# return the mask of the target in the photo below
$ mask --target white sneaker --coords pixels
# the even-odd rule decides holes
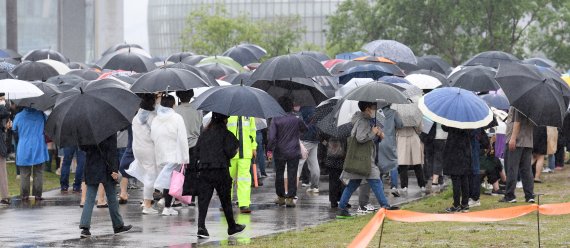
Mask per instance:
[[[19,180],[20,179],[20,175],[17,175],[16,178],[16,180]]]
[[[545,173],[550,173],[553,171],[549,168],[547,167],[543,169],[542,172]]]
[[[468,204],[470,208],[474,207],[478,207],[481,206],[480,200],[475,201],[470,198],[468,202]]]
[[[367,208],[366,207],[366,206],[363,207],[359,206],[356,212],[359,215],[368,214],[369,212]]]
[[[158,214],[158,210],[155,209],[151,207],[152,208],[147,208],[143,207],[142,213],[145,214],[150,215],[154,215]]]
[[[308,191],[306,192],[319,193],[319,189],[317,188],[310,188],[306,190]]]
[[[311,185],[303,183],[302,183],[301,186],[303,187],[307,187]]]
[[[371,204],[366,204],[368,205],[364,206],[367,211],[369,212],[373,212],[378,210],[378,208],[376,208]]]
[[[518,181],[516,185],[516,188],[521,189],[519,188],[523,188],[522,182],[520,181]]]
[[[406,192],[407,192],[408,188],[406,187],[405,187],[401,189],[401,191]]]
[[[161,215],[166,216],[171,216],[178,215],[178,211],[174,210],[176,209],[170,208],[166,208],[166,206],[163,210]]]
[[[426,192],[426,188],[425,187],[421,187],[420,190],[422,192]]]
[[[164,198],[162,198],[157,202],[157,206],[160,208],[164,207],[165,206],[165,202]]]

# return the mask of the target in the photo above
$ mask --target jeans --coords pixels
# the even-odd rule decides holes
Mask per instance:
[[[43,164],[37,164],[39,165],[27,166],[19,166],[21,174],[21,184],[20,191],[21,197],[30,197],[30,178],[33,172],[33,175],[32,195],[38,197],[42,197],[43,185]]]
[[[256,133],[256,143],[258,144],[257,149],[256,159],[257,167],[258,167],[261,174],[262,175],[266,175],[266,170],[265,172],[266,164],[266,159],[264,147],[263,142],[263,136],[262,132],[258,130]]]
[[[556,169],[555,168],[556,163],[555,162],[555,155],[549,155],[548,158],[548,168],[552,170]]]
[[[398,184],[398,178],[399,176],[398,171],[398,167],[396,167],[390,171],[390,184],[391,188],[397,188]]]
[[[276,192],[277,196],[282,197],[292,198],[296,196],[297,188],[297,173],[299,161],[298,159],[284,160],[278,159],[274,159],[275,165],[276,175],[275,184]],[[285,195],[284,180],[284,174],[286,164],[287,166],[288,192]]]
[[[528,148],[518,147],[513,151],[508,150],[508,145],[505,149],[505,168],[507,179],[506,187],[505,198],[509,200],[516,198],[515,194],[515,190],[517,181],[517,174],[520,175],[521,180],[523,185],[523,190],[525,194],[525,199],[530,199],[535,197],[533,192],[534,188],[534,178],[532,174],[531,162],[532,152],[532,148]]]
[[[122,218],[119,212],[119,206],[115,190],[115,183],[111,182],[107,182],[103,184],[107,198],[109,208],[109,212],[112,222],[113,228],[121,228],[124,224]],[[89,229],[90,227],[93,209],[95,203],[95,199],[97,195],[98,188],[99,184],[90,184],[85,186],[87,187],[86,193],[85,204],[82,213],[79,227]]]
[[[469,190],[469,176],[465,175],[452,175],[451,178],[452,182],[453,194],[453,201],[454,199],[453,206],[455,207],[464,206],[468,206]]]
[[[302,168],[306,160],[308,168],[310,172],[310,188],[319,188],[320,173],[320,169],[318,161],[318,143],[305,141],[302,141],[302,143],[308,151],[308,159],[301,159],[299,163],[300,168],[298,170],[297,177],[301,177],[300,176]]]
[[[73,190],[81,190],[81,184],[83,177],[83,171],[85,164],[86,155],[85,152],[80,150],[78,146],[73,147],[64,147],[63,150],[64,156],[61,170],[60,183],[61,189],[66,189],[69,187],[69,183],[70,167],[73,158],[75,154],[77,158],[77,164],[74,182],[73,185]]]
[[[381,179],[366,179],[368,182],[378,201],[382,207],[388,207],[390,206],[387,199],[384,195],[383,185]],[[356,189],[360,186],[362,179],[351,179],[348,184],[343,191],[339,205],[339,208],[345,209],[351,196]]]

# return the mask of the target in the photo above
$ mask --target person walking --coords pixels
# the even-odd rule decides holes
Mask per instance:
[[[82,229],[80,236],[82,238],[87,238],[91,236],[90,230],[91,224],[92,213],[95,202],[96,195],[100,184],[103,185],[107,198],[109,207],[109,212],[111,219],[114,232],[115,235],[127,232],[133,227],[130,225],[124,225],[123,219],[118,210],[119,204],[116,197],[115,186],[119,176],[118,172],[117,153],[117,135],[113,134],[97,145],[88,145],[80,146],[81,149],[86,152],[85,179],[85,183],[87,186],[85,204],[81,216],[79,228]]]
[[[389,106],[382,107],[382,111],[385,117],[383,124],[384,139],[378,144],[378,162],[380,167],[384,168],[383,171],[390,172],[390,176],[391,192],[394,197],[399,197],[400,195],[397,188],[398,180],[398,160],[396,130],[403,127],[403,123],[398,113]]]
[[[533,173],[534,175],[534,183],[542,183],[540,177],[544,166],[545,156],[547,153],[548,147],[547,126],[535,126],[533,132],[533,145],[532,158],[531,165],[534,165]]]
[[[302,119],[307,127],[307,131],[302,135],[301,140],[303,145],[306,149],[308,153],[307,159],[301,159],[299,163],[298,173],[297,177],[299,178],[304,164],[307,163],[307,166],[310,173],[310,180],[309,187],[306,192],[319,193],[320,169],[318,158],[318,146],[319,144],[317,134],[317,130],[316,123],[313,118],[315,110],[315,106],[304,106],[300,108],[300,114]]]
[[[246,117],[230,116],[228,119],[228,130],[235,135],[239,142],[239,149],[235,157],[231,159],[229,171],[233,180],[232,187],[232,199],[233,197],[233,186],[237,187],[237,194],[238,206],[241,213],[251,213],[251,209],[249,208],[251,201],[251,175],[250,171],[252,160],[257,154],[256,132],[255,117]]]
[[[42,196],[43,186],[43,163],[49,160],[49,156],[46,143],[45,144],[44,128],[46,120],[46,115],[42,112],[28,107],[24,107],[14,118],[12,129],[18,138],[16,158],[16,165],[20,168],[21,182],[20,194],[23,201],[28,200],[30,195],[30,179],[33,174],[33,185],[32,193],[37,201],[43,200]]]
[[[0,205],[8,205],[11,203],[10,200],[8,186],[8,176],[7,172],[6,159],[8,155],[8,149],[7,145],[5,141],[6,137],[6,131],[11,128],[9,119],[10,115],[10,112],[6,106],[6,103],[3,96],[5,94],[0,93],[0,153]]]
[[[293,101],[290,97],[285,96],[278,98],[278,102],[287,115],[273,118],[270,124],[268,138],[268,149],[272,154],[276,172],[275,187],[278,198],[276,202],[279,206],[296,207],[295,199],[297,190],[297,173],[299,162],[301,156],[300,139],[301,133],[305,132],[307,128],[303,121],[293,113]],[[285,169],[287,169],[287,192],[285,192],[285,186],[284,177]]]
[[[448,135],[443,154],[443,174],[451,177],[453,190],[453,206],[445,209],[445,211],[449,213],[458,212],[469,212],[469,176],[472,175],[472,156],[478,156],[478,154],[472,154],[470,130],[453,128],[452,127],[442,126],[443,131],[446,131]]]
[[[326,147],[326,151],[325,166],[327,166],[329,174],[329,201],[331,205],[331,208],[337,208],[343,191],[345,187],[340,178],[342,173],[346,154],[346,150],[347,146],[346,138],[339,138],[331,136],[321,132],[319,132],[319,136],[323,141]]]
[[[471,143],[472,173],[469,178],[469,201],[468,203],[470,208],[477,207],[481,205],[480,200],[481,177],[480,166],[480,152],[481,148],[485,149],[489,149],[490,143],[487,134],[483,128],[473,129],[470,133],[471,137]]]
[[[257,166],[259,169],[260,174],[259,178],[265,178],[268,176],[266,172],[266,162],[267,156],[266,158],[267,130],[267,123],[265,119],[255,118],[257,131],[256,133],[257,153],[255,157],[255,161],[257,162]]]
[[[227,126],[227,116],[214,112],[208,125],[202,134],[198,139],[196,147],[196,153],[198,161],[199,181],[198,186],[199,190],[198,203],[199,214],[198,223],[198,230],[197,234],[199,238],[209,238],[209,234],[205,224],[206,217],[209,205],[215,188],[220,200],[228,227],[228,235],[232,236],[241,232],[245,229],[245,225],[237,224],[234,218],[231,203],[231,195],[232,179],[229,172],[230,161],[238,152],[239,146],[239,142],[232,132],[228,131]]]
[[[400,182],[402,191],[407,193],[408,185],[408,173],[409,169],[413,169],[419,186],[423,193],[425,190],[425,180],[422,166],[424,162],[424,158],[423,145],[420,140],[419,135],[421,131],[421,127],[417,126],[415,127],[404,127],[397,129],[396,135],[397,149],[397,157],[399,166],[398,168],[398,172],[400,176]]]
[[[126,172],[130,165],[134,160],[134,156],[132,148],[133,137],[132,132],[132,128],[129,126],[126,131],[127,133],[127,144],[123,153],[119,160],[119,171],[121,175],[120,186],[119,200],[119,204],[127,204],[129,196],[128,192],[129,186],[129,180],[133,177]],[[118,143],[122,139],[118,138]]]
[[[74,193],[81,193],[81,184],[83,177],[83,172],[85,164],[85,152],[80,150],[78,146],[70,146],[68,147],[64,147],[62,148],[64,155],[62,162],[60,180],[60,189],[62,193],[67,193],[69,186],[69,181],[70,169],[73,158],[76,157],[77,164],[76,168],[74,181],[72,189]]]

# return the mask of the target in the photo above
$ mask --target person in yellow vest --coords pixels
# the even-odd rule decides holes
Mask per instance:
[[[238,205],[241,213],[251,213],[250,207],[251,183],[251,177],[250,170],[252,158],[255,157],[257,145],[256,140],[256,134],[255,117],[241,117],[241,121],[237,116],[230,116],[227,124],[228,130],[234,134],[238,140],[240,145],[237,153],[235,157],[231,159],[229,171],[233,181],[232,186],[237,186],[237,193]],[[232,198],[234,192],[232,187]]]

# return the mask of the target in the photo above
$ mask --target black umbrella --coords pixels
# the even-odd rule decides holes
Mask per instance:
[[[437,79],[441,82],[444,87],[450,86],[448,80],[446,76],[438,72],[432,70],[428,70],[422,69],[420,70],[414,71],[409,74],[422,74],[426,75],[431,76]]]
[[[55,68],[48,64],[40,62],[32,61],[25,61],[14,68],[11,73],[14,77],[20,80],[33,81],[37,80],[44,81],[51,77],[56,76],[60,74]]]
[[[405,77],[406,75],[403,70],[396,65],[396,64],[376,62],[370,61],[359,61],[353,60],[342,63],[338,63],[339,67],[335,69],[335,67],[331,68],[331,73],[333,68],[338,75],[345,75],[352,69],[356,67],[361,68],[367,68],[379,67],[379,69],[374,69],[374,71],[380,71],[384,73],[384,75],[379,76],[390,75]]]
[[[95,71],[90,69],[78,69],[76,70],[72,70],[66,74],[64,75],[73,75],[78,76],[86,80],[94,80],[98,79],[101,74],[101,73]]]
[[[221,86],[212,88],[203,93],[192,102],[192,105],[201,110],[214,112],[230,116],[243,116],[265,118],[265,119],[275,117],[282,116],[286,114],[284,110],[280,106],[272,97],[262,90],[246,86],[238,85],[230,85],[228,86]]]
[[[134,94],[127,89],[118,85],[111,80],[97,80],[92,82],[81,88],[75,88],[59,96],[55,107],[48,118],[45,130],[46,134],[57,144],[62,147],[80,145],[96,145],[108,137],[129,126],[139,107],[140,99]]]
[[[338,77],[328,76],[316,76],[318,77],[313,77],[313,79],[317,84],[321,86],[321,87],[329,98],[334,96],[336,91],[340,88],[339,82],[339,78]]]
[[[187,57],[195,55],[194,53],[190,52],[178,52],[180,53],[175,53],[170,55],[170,56],[166,58],[166,61],[170,61],[176,63],[182,62],[183,59]]]
[[[501,88],[495,79],[496,70],[490,67],[482,66],[467,66],[449,76],[448,80],[449,80],[451,86],[460,88],[476,92],[480,92],[495,91]]]
[[[505,52],[499,51],[486,51],[488,52],[483,52],[476,55],[463,63],[463,66],[468,66],[481,65],[496,68],[498,68],[500,64],[509,63],[518,63],[520,60],[513,55]]]
[[[435,55],[425,55],[427,56],[418,57],[417,60],[417,66],[421,69],[432,70],[440,73],[444,75],[448,75],[451,71],[451,65],[445,61],[440,57]]]
[[[239,63],[243,66],[253,63],[259,62],[260,58],[267,54],[266,50],[259,46],[254,44],[242,44],[229,48],[221,55],[230,57]]]
[[[560,90],[553,86],[556,84],[551,78],[541,72],[533,65],[513,63],[504,63],[500,65],[496,75],[496,79],[506,95],[511,105],[537,125],[561,127],[567,107]]]
[[[179,63],[165,65],[164,68],[175,68],[188,70],[194,73],[199,76],[210,85],[213,86],[219,86],[219,85],[215,78],[210,74],[206,72],[202,69],[198,67],[187,64],[181,62],[177,62]]]
[[[64,55],[56,51],[49,49],[36,49],[38,50],[33,50],[24,55],[22,59],[24,61],[36,61],[46,59],[56,60],[61,62],[64,63],[68,63],[69,61]]]
[[[196,65],[203,59],[207,57],[208,56],[202,55],[194,55],[186,57],[180,62],[191,65]]]
[[[313,79],[307,78],[292,78],[288,79],[283,79],[270,81],[266,80],[260,80],[256,81],[251,84],[252,87],[262,89],[270,95],[277,99],[283,96],[288,96],[292,98],[297,105],[304,106],[315,106],[327,99],[326,93],[324,91]]]
[[[323,61],[330,60],[330,57],[324,53],[315,51],[302,51],[297,53],[295,54],[297,54],[311,57],[318,61],[322,62]]]
[[[109,54],[100,59],[97,63],[100,66],[104,69],[121,70],[139,72],[146,72],[154,70],[156,66],[151,59],[143,55],[128,51],[130,52],[117,52]]]
[[[31,98],[26,98],[18,100],[14,100],[17,105],[20,106],[30,107],[38,110],[43,111],[47,110],[51,108],[55,105],[56,100],[58,96],[61,92],[56,85],[42,82],[34,81],[36,82],[30,82],[44,92],[44,94],[40,96]]]
[[[132,44],[124,42],[125,43],[119,43],[114,45],[110,47],[105,51],[103,52],[102,56],[103,56],[114,53],[115,52],[122,49],[129,48],[135,48],[142,49],[142,47],[140,45],[136,44]]]
[[[556,62],[553,61],[545,58],[529,58],[523,60],[522,63],[529,64],[550,68],[552,68],[556,66]]]
[[[350,68],[339,75],[339,83],[344,84],[348,83],[351,79],[356,78],[370,78],[376,80],[384,76],[404,76],[403,72],[398,68],[394,65],[383,63],[376,63],[372,64],[364,64],[353,67]]]
[[[192,88],[206,87],[211,86],[197,75],[187,70],[174,68],[161,68],[145,74],[136,80],[132,86],[130,91],[137,93],[151,93],[165,91],[180,91],[194,89]]]
[[[236,73],[227,75],[220,79],[224,81],[225,81],[234,85],[244,84],[245,85],[251,85],[250,79],[253,72],[243,72],[241,73]]]
[[[309,56],[294,54],[289,55],[284,55],[272,58],[262,63],[254,72],[251,79],[254,82],[258,80],[277,80],[287,78],[308,78],[318,76],[331,76],[325,67],[318,61]]]
[[[209,63],[205,64],[201,64],[196,67],[200,68],[217,79],[230,74],[239,73],[237,70],[229,66],[223,64],[217,63]]]
[[[89,65],[88,67],[86,64],[79,62],[70,62],[66,64],[68,65],[67,66],[71,69],[89,69]]]
[[[414,71],[420,70],[421,69],[418,65],[402,62],[398,63],[397,62],[397,66],[406,74],[408,74]]]
[[[86,81],[87,80],[83,78],[75,75],[62,75],[60,76],[55,76],[47,79],[45,82],[46,83],[54,85],[62,92],[66,91],[74,87],[80,83],[84,81]]]
[[[396,85],[387,83],[383,81],[374,81],[358,87],[353,90],[343,97],[343,99],[350,100],[358,101],[375,102],[379,102],[401,104],[406,104],[410,103],[407,98],[402,92],[404,89]]]

